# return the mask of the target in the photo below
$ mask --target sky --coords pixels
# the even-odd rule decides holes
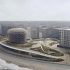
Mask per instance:
[[[70,0],[0,0],[0,21],[48,21],[46,20],[52,21],[50,20],[55,21],[70,21]]]

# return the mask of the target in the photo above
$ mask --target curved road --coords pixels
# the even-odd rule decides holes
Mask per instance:
[[[36,70],[70,70],[70,66],[57,64],[53,63],[55,64],[45,61],[43,61],[32,59],[30,59],[19,56],[8,53],[2,50],[1,49],[0,47],[0,58],[1,58],[7,61],[14,63],[18,65],[23,66]]]

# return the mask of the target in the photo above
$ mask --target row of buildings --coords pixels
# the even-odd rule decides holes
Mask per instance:
[[[39,39],[44,38],[42,39],[49,38],[60,39],[59,34],[59,30],[54,28],[50,28],[42,27],[32,27],[31,29],[27,29],[30,31],[31,37],[33,39]]]
[[[6,24],[0,24],[0,35],[4,36],[8,35],[7,34],[8,29],[15,28],[24,28],[24,25],[19,24],[15,24],[10,23]]]
[[[8,29],[19,27],[20,28],[25,28],[27,31],[27,37],[26,35],[27,39],[39,39],[44,38],[42,39],[48,38],[52,38],[60,40],[60,45],[63,47],[70,47],[70,28],[54,28],[50,27],[52,28],[47,28],[46,26],[42,27],[38,26],[39,27],[27,27],[16,25],[10,24],[4,25],[6,24],[2,25],[4,24],[0,25],[0,35],[4,36],[8,35],[7,34]]]
[[[31,34],[30,32],[31,36],[29,36],[33,39],[38,39],[42,38],[46,39],[47,38],[51,38],[59,40],[60,44],[61,47],[70,48],[70,28],[52,28],[40,27],[41,28],[36,27],[38,28],[33,28],[30,30]]]

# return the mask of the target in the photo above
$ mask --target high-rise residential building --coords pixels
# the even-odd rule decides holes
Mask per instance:
[[[26,34],[27,32],[26,39],[31,40],[31,27],[27,27],[26,30],[27,28]]]
[[[31,30],[31,38],[34,39],[39,39],[39,27],[32,27]]]
[[[49,29],[50,31],[50,38],[54,38],[60,40],[60,32],[58,28],[53,28]]]
[[[42,39],[42,32],[39,32],[39,39]]]
[[[47,28],[41,28],[42,38],[47,38],[48,37],[47,34]]]
[[[56,28],[48,28],[44,27],[46,28],[41,28],[42,36],[42,38],[49,38],[60,39],[59,32],[60,31]]]
[[[70,48],[70,29],[68,28],[63,28],[61,29],[60,30],[60,45],[61,47]]]

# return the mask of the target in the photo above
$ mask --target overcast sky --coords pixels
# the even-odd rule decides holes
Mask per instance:
[[[9,20],[10,22],[10,20],[14,21],[12,20],[25,21],[23,20],[27,21],[25,20],[32,21],[30,20],[35,21],[39,21],[37,20],[42,21],[46,20],[44,21],[49,20],[59,20],[70,21],[70,0],[0,0],[0,18],[1,22],[3,20]]]

